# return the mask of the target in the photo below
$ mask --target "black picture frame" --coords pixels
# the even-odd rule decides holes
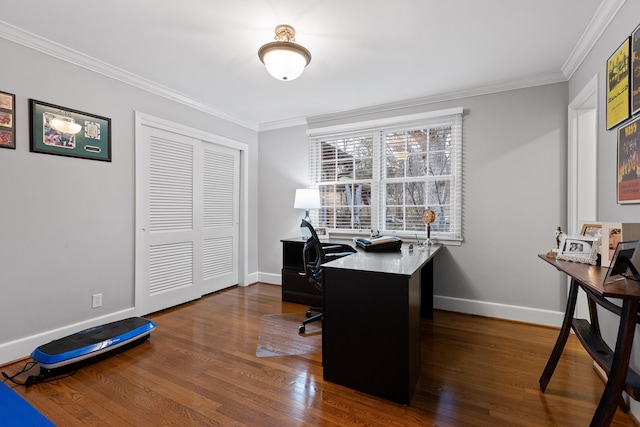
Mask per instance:
[[[640,116],[619,127],[618,131],[616,173],[617,204],[635,204],[640,203],[640,168],[639,164],[640,158]]]
[[[640,280],[638,273],[638,267],[640,267],[638,256],[640,255],[638,248],[640,241],[635,240],[633,241],[627,241],[619,242],[617,245],[603,282],[604,285],[623,279]]]
[[[630,106],[630,51],[631,37],[627,37],[615,51],[607,60],[606,69],[606,127],[608,131],[612,129],[629,118],[631,109]]]
[[[633,32],[631,36],[631,88],[631,114],[634,115],[640,111],[640,24]]]
[[[109,118],[31,99],[30,104],[30,151],[40,153],[111,162],[111,119]],[[51,127],[50,122],[56,118],[61,118],[68,121],[73,121],[81,126],[80,132],[74,134],[62,132]]]
[[[15,132],[15,95],[10,93],[0,91],[0,148],[16,149]]]

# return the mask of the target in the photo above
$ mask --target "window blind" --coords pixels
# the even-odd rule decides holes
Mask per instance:
[[[462,240],[462,107],[437,112],[309,130],[309,187],[320,189],[321,207],[314,215],[314,223],[334,231],[364,231],[375,230],[409,234],[426,233],[426,226],[422,221],[422,212],[428,207],[436,212],[436,219],[431,226],[432,236],[452,240]]]

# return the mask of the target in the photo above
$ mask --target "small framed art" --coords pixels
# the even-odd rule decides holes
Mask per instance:
[[[600,244],[600,240],[598,237],[588,236],[579,236],[565,235],[562,240],[558,253],[557,258],[565,260],[596,265],[597,261],[597,256]]]
[[[630,97],[629,93],[630,79],[630,37],[627,37],[624,41],[608,59],[606,70],[607,74],[606,81],[606,125],[608,131],[630,117]]]
[[[639,243],[638,239],[634,241],[629,241],[619,242],[616,247],[612,260],[608,268],[603,284],[607,284],[622,279],[629,279],[637,281],[640,281],[640,277],[638,273],[638,268],[640,267],[640,263],[638,259],[638,252],[637,250]]]
[[[625,204],[640,203],[640,169],[639,165],[640,157],[640,129],[638,129],[640,122],[640,117],[622,126],[618,130],[617,163],[616,173],[617,187],[617,200],[618,204]]]
[[[602,228],[602,224],[596,223],[583,223],[582,226],[581,230],[580,235],[585,236],[597,237],[597,238],[601,239]]]
[[[41,153],[105,161],[111,162],[111,119],[104,117],[30,99],[30,151]]]
[[[16,95],[4,92],[0,92],[0,148],[16,149],[15,136],[15,96]]]

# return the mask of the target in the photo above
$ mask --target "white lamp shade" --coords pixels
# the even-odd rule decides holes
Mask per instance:
[[[316,209],[321,207],[319,190],[315,189],[297,189],[295,194],[294,209]]]
[[[307,59],[299,53],[293,50],[284,50],[274,49],[267,52],[264,56],[264,63],[266,68],[270,75],[279,80],[288,81],[294,80],[300,76],[304,70],[307,64]]]

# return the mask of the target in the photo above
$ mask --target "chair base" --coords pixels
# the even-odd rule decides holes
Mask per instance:
[[[299,334],[305,333],[307,324],[313,322],[317,321],[321,321],[323,318],[322,308],[318,307],[310,307],[306,314],[306,318],[299,327]],[[313,315],[314,310],[318,314]]]

